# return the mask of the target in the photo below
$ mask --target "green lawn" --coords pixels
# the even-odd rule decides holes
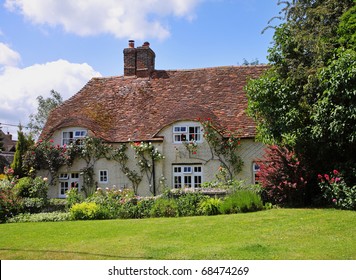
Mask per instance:
[[[348,211],[313,209],[275,209],[266,211],[243,214],[202,217],[170,218],[131,220],[82,221],[68,222],[0,224],[0,259],[138,259],[225,259],[300,259],[356,259],[356,212]]]

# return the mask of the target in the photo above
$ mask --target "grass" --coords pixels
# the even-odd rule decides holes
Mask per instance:
[[[334,259],[356,259],[356,212],[330,209],[274,209],[266,211],[243,214],[211,216],[206,217],[166,218],[135,220],[116,220],[34,223],[0,224],[0,259],[116,259],[148,259],[221,259],[225,260],[232,259],[296,259],[300,260],[319,259],[323,260]]]

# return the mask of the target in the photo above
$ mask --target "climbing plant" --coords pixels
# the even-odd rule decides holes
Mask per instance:
[[[222,168],[226,169],[228,176],[225,177],[232,180],[236,174],[237,174],[242,170],[243,162],[241,158],[238,154],[238,150],[241,144],[240,139],[238,136],[237,132],[234,132],[215,126],[210,119],[206,119],[208,120],[200,121],[203,127],[204,137],[210,147],[212,158],[217,158],[220,163]]]
[[[138,166],[139,170],[133,169],[128,167],[129,158],[127,154],[128,150],[128,146],[126,143],[122,144],[117,148],[113,150],[112,159],[116,160],[120,165],[121,171],[125,174],[132,184],[133,189],[136,195],[138,192],[138,187],[145,175],[149,183],[149,188],[151,193],[155,196],[156,189],[154,177],[155,167],[155,163],[165,157],[153,146],[151,142],[131,142],[130,146],[133,150],[135,154],[136,166]]]

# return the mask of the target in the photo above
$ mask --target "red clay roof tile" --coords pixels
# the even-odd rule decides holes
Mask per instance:
[[[110,142],[123,142],[130,140],[143,140],[154,139],[164,127],[177,121],[183,120],[210,119],[218,125],[233,131],[239,131],[240,137],[255,137],[255,122],[246,114],[247,98],[244,88],[248,79],[259,77],[268,66],[258,66],[240,66],[218,67],[188,70],[155,70],[149,79],[122,76],[103,78],[93,78],[75,95],[65,102],[51,113],[42,134],[42,138],[49,138],[56,130],[67,127],[78,126],[85,127],[93,132],[95,136]]]

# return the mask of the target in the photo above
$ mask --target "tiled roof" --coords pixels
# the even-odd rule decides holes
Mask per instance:
[[[49,138],[56,130],[66,127],[80,126],[85,127],[92,131],[95,136],[110,142],[123,142],[129,140],[145,140],[154,139],[164,127],[177,121],[183,120],[210,119],[218,125],[233,131],[238,130],[242,138],[255,136],[255,123],[246,113],[247,99],[244,87],[249,78],[257,78],[268,66],[240,66],[218,67],[188,70],[155,70],[152,74],[150,79],[146,78],[126,77],[122,76],[103,78],[93,78],[75,95],[65,102],[51,113],[42,134],[42,138]]]

